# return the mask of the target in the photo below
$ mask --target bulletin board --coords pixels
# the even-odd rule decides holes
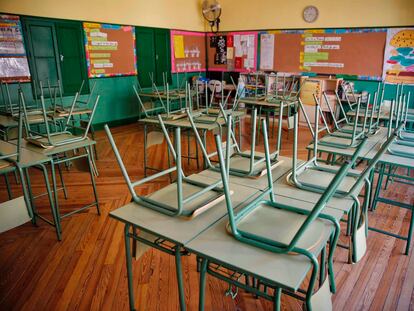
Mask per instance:
[[[108,24],[90,23],[83,23],[85,35],[85,46],[88,69],[88,74],[89,78],[133,75],[137,75],[137,67],[135,45],[135,28],[132,26],[125,26]]]
[[[256,71],[257,65],[258,32],[230,32],[223,34],[217,34],[209,33],[207,42],[208,70],[213,71],[230,71],[243,72]]]
[[[387,31],[386,46],[384,55],[383,76],[384,81],[391,83],[395,83],[414,84],[414,28],[389,28]]]
[[[172,64],[171,68],[173,73],[184,72],[193,72],[206,71],[206,37],[205,33],[197,32],[192,32],[175,30],[171,30],[171,60]]]
[[[23,82],[30,81],[30,73],[25,49],[23,40],[21,24],[19,16],[9,15],[0,15],[0,80],[5,81],[15,82],[19,81]]]
[[[312,72],[324,74],[343,74],[356,75],[362,78],[366,78],[381,79],[383,59],[386,35],[386,29],[353,29],[349,30],[339,29],[324,29],[324,30],[280,31],[268,32],[266,36],[261,35],[261,59],[260,70],[273,70],[283,72]],[[270,61],[266,61],[265,55],[273,54],[273,64],[272,69]],[[272,40],[271,36],[273,36],[273,52],[271,48]]]

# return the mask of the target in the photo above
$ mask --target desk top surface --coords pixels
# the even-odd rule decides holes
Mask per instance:
[[[45,163],[50,161],[49,157],[40,153],[36,152],[23,148],[21,148],[20,158],[19,165],[20,167],[25,168],[39,164]],[[15,153],[17,148],[17,145],[10,142],[0,141],[0,154],[4,155],[7,154]],[[16,160],[16,157],[12,157],[11,160]]]
[[[50,148],[49,149],[40,147],[33,144],[25,140],[22,140],[22,148],[44,155],[49,156],[53,156],[53,155],[69,151],[76,149],[90,146],[95,144],[97,143],[93,140],[92,140],[87,137],[86,139],[79,141],[71,143],[66,144],[61,146]],[[10,142],[16,145],[17,141],[18,140],[14,140]],[[68,135],[68,137],[74,137],[69,135]]]
[[[130,224],[137,227],[142,230],[164,238],[178,244],[183,245],[202,232],[218,220],[227,214],[227,208],[224,200],[215,205],[205,212],[192,219],[181,217],[173,217],[157,212],[134,202],[128,204],[111,212],[110,216],[122,222]],[[230,189],[234,192],[232,196],[233,207],[245,205],[261,193],[256,189],[238,185],[231,185]],[[190,178],[207,183],[212,183],[216,180],[203,176],[191,175]]]
[[[12,116],[0,115],[0,126],[5,128],[12,127],[17,127],[18,125],[18,123]]]
[[[194,120],[197,128],[199,129],[208,130],[213,130],[217,128],[221,125],[225,125],[225,121],[224,118],[220,117],[217,121],[218,122],[210,123],[197,122],[197,119]],[[191,124],[187,118],[179,118],[181,119],[171,120],[163,120],[165,125],[171,127],[191,128]],[[158,125],[160,121],[156,118],[145,118],[138,120],[139,123]],[[231,113],[235,117],[240,117],[245,115],[245,111],[235,111]],[[211,117],[214,122],[215,117]]]

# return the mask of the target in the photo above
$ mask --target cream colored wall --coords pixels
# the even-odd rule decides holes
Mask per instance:
[[[271,0],[219,0],[223,8],[220,29],[225,30],[280,29],[295,28],[356,27],[414,25],[414,0]],[[209,26],[204,22],[201,12],[201,0],[58,0],[0,0],[0,12],[47,17],[126,24],[201,31],[209,31]],[[316,5],[320,13],[317,21],[310,24],[303,21],[302,16],[303,7],[310,4]]]
[[[303,28],[356,27],[414,25],[414,0],[289,0],[219,0],[222,6],[222,13],[220,30],[246,30]],[[319,17],[317,21],[313,23],[307,23],[302,20],[302,10],[308,5],[315,5],[319,10]]]
[[[0,12],[46,17],[114,23],[177,29],[204,31],[205,27],[201,11],[200,0],[0,0]]]

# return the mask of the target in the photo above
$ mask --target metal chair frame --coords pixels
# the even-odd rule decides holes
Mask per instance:
[[[207,184],[193,180],[185,176],[182,169],[181,150],[181,132],[179,127],[175,128],[174,136],[175,140],[175,149],[170,138],[161,116],[157,116],[167,143],[169,151],[172,155],[176,165],[165,170],[136,181],[131,181],[128,173],[111,134],[109,127],[105,124],[105,130],[114,153],[134,202],[141,205],[170,216],[177,216],[192,217],[196,214],[198,210],[201,210],[207,206],[214,206],[215,202],[224,199],[224,192],[221,186],[221,180],[215,182],[211,184]],[[177,207],[175,207],[165,202],[159,202],[147,197],[138,194],[135,190],[136,187],[166,175],[173,173],[176,172]],[[191,210],[185,210],[184,206],[195,200],[207,192],[214,192],[218,194],[211,200],[199,204]],[[183,192],[183,186],[184,182],[201,189],[185,198]]]

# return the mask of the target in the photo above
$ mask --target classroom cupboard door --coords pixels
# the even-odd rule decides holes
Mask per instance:
[[[155,55],[154,32],[152,28],[142,27],[136,27],[136,49],[137,57],[138,79],[141,87],[152,87],[152,82],[149,74],[156,74],[155,71]]]
[[[84,46],[84,37],[82,25],[80,22],[58,22],[56,25],[57,40],[58,46],[60,67],[62,75],[62,83],[64,95],[73,95],[78,91],[83,81],[85,81],[82,91],[82,94],[89,93],[89,84],[87,80],[87,70]]]
[[[171,68],[170,45],[170,31],[166,29],[155,29],[154,33],[155,43],[155,48],[156,56],[155,54],[156,64],[156,81],[157,85],[163,85],[163,73],[167,73],[167,81],[165,82],[171,83]]]

